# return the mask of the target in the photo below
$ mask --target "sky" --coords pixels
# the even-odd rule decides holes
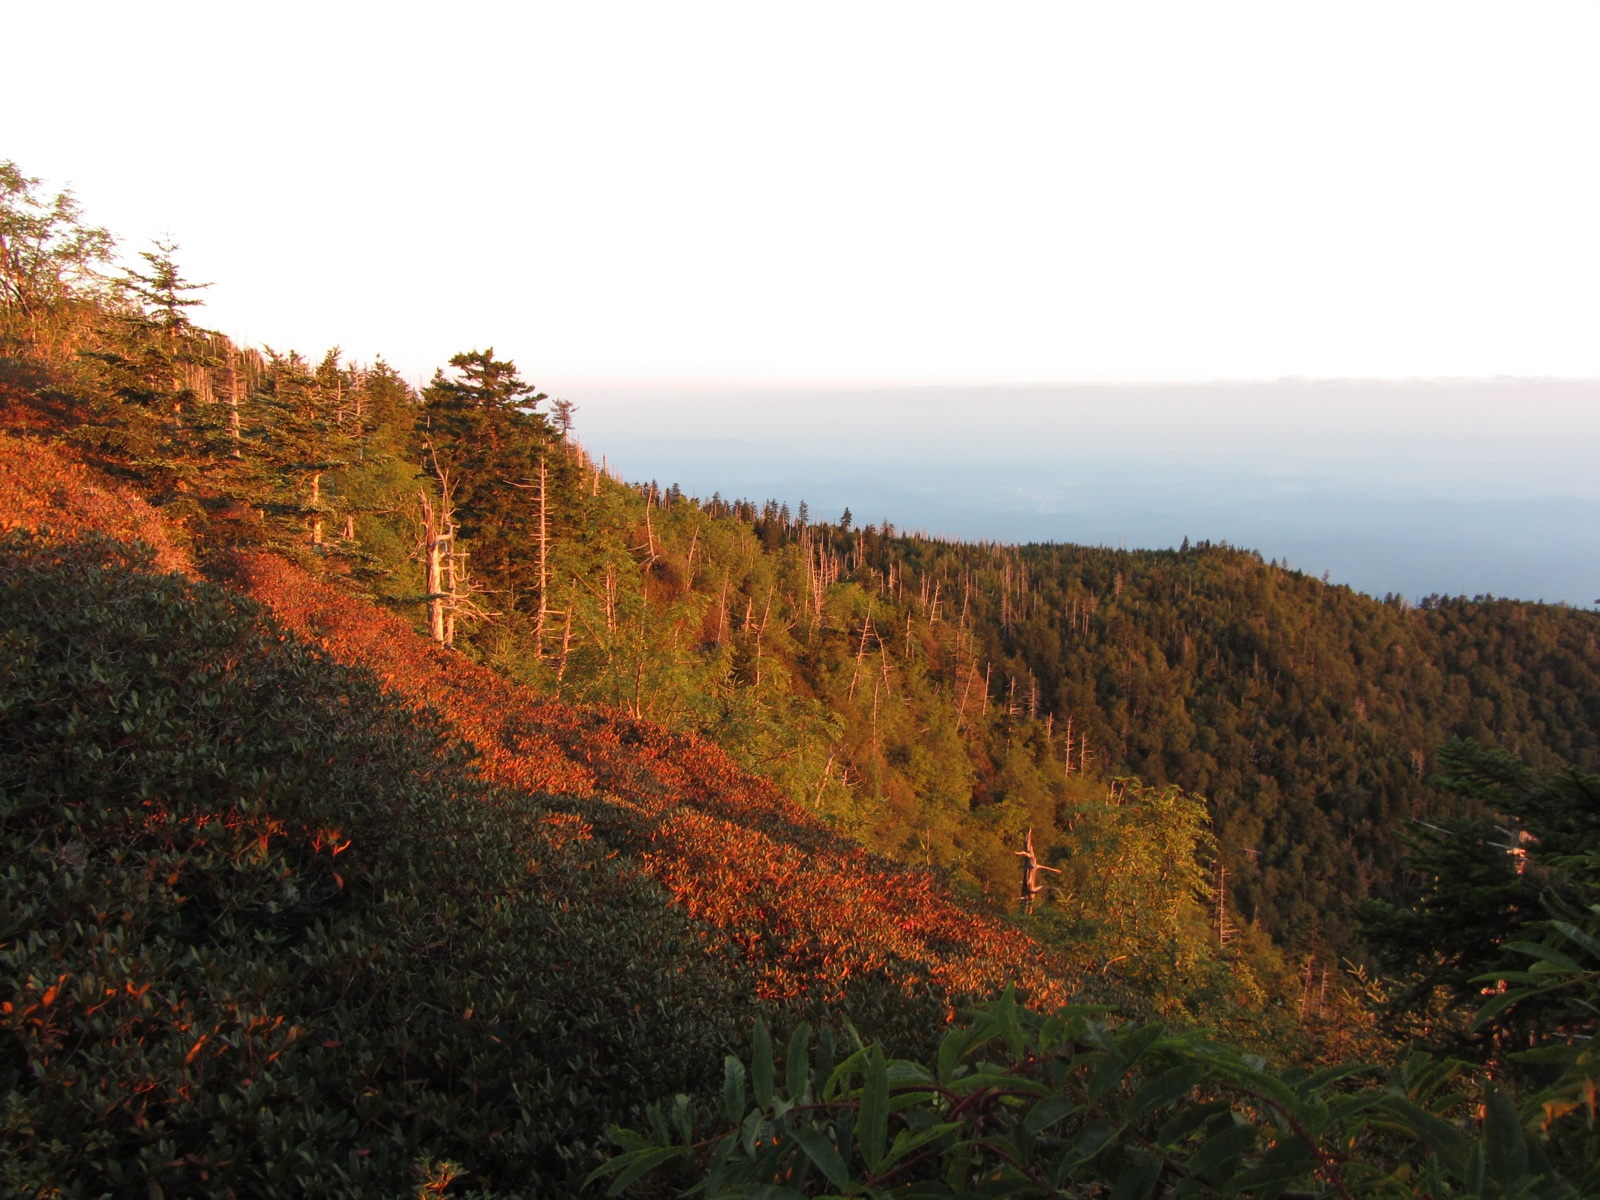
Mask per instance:
[[[699,494],[775,498],[833,520],[848,506],[855,520],[971,539],[1062,541],[1129,547],[1176,547],[1185,539],[1223,541],[1375,595],[1490,594],[1588,605],[1600,592],[1600,384],[1590,381],[1285,381],[1263,383],[864,387],[656,389],[645,407],[639,386],[595,387],[577,422],[620,474]],[[794,414],[779,428],[770,414]]]
[[[459,349],[492,345],[543,386],[580,404],[579,430],[592,447],[661,474],[692,441],[709,475],[735,475],[825,413],[873,417],[898,433],[876,465],[901,526],[948,524],[924,485],[950,444],[906,388],[964,389],[991,464],[1015,446],[1038,458],[1029,420],[1083,421],[1084,385],[1125,385],[1093,394],[1105,465],[1125,476],[1190,479],[1236,516],[1259,510],[1262,462],[1229,457],[1240,430],[1276,429],[1258,453],[1304,467],[1291,486],[1428,503],[1493,503],[1424,455],[1355,461],[1336,446],[1379,440],[1393,415],[1438,426],[1438,380],[1544,380],[1500,401],[1534,408],[1502,422],[1468,422],[1482,437],[1462,452],[1488,476],[1520,479],[1504,501],[1537,501],[1500,443],[1507,424],[1519,429],[1521,462],[1593,444],[1600,390],[1544,384],[1600,377],[1600,161],[1592,154],[1600,111],[1600,6],[1593,3],[929,3],[689,3],[137,5],[26,6],[7,15],[7,104],[0,106],[0,154],[53,186],[65,185],[133,251],[168,233],[190,278],[209,282],[205,321],[251,343],[385,359],[418,380]],[[971,475],[962,509],[984,536],[1027,537],[1018,509],[1004,465]],[[778,461],[852,478],[863,439],[846,424]],[[1185,445],[1143,437],[1164,384],[1199,384]],[[1580,469],[1533,479],[1548,503],[1593,501]],[[1320,404],[1292,380],[1368,381],[1359,403]],[[1030,488],[1062,487],[1072,461],[1044,459]],[[1110,536],[1115,522],[1085,519],[1047,536]],[[696,411],[745,424],[683,434]],[[1459,525],[1421,522],[1407,537],[1455,538]],[[1379,546],[1351,505],[1344,536]],[[1529,517],[1519,541],[1536,543],[1546,519]],[[1474,589],[1470,573],[1421,591]]]

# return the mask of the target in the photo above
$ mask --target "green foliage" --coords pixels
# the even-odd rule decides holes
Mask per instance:
[[[939,869],[998,909],[1014,904],[1014,839],[1029,826],[1052,866],[1068,854],[1070,813],[1124,775],[1206,797],[1232,909],[1288,948],[1353,952],[1345,911],[1362,898],[1400,899],[1404,821],[1468,815],[1426,782],[1432,748],[1457,736],[1519,754],[1537,771],[1600,769],[1600,620],[1577,610],[1480,598],[1381,603],[1221,545],[1136,553],[1066,545],[958,544],[896,534],[889,526],[812,523],[776,503],[700,501],[667,487],[629,487],[605,476],[569,437],[571,408],[552,426],[515,364],[483,349],[457,355],[419,397],[386,368],[243,351],[188,320],[194,294],[162,247],[116,292],[95,280],[110,241],[83,222],[69,196],[50,203],[10,165],[3,218],[29,237],[38,305],[9,309],[10,342],[69,434],[100,463],[132,478],[201,551],[265,544],[422,618],[419,502],[450,479],[466,561],[496,619],[463,631],[460,649],[567,700],[610,704],[671,726],[700,730],[874,849]]]
[[[449,361],[454,374],[439,371],[422,394],[417,437],[423,444],[416,458],[449,482],[461,535],[471,544],[474,567],[487,578],[502,612],[528,609],[538,598],[540,583],[538,568],[541,500],[558,530],[565,531],[574,507],[569,501],[578,484],[569,456],[556,453],[562,438],[536,407],[548,397],[521,379],[514,362],[495,359],[493,347],[457,354]]]
[[[1480,598],[1381,604],[1221,545],[1134,554],[1086,547],[959,545],[790,512],[612,480],[537,409],[544,398],[491,350],[457,355],[420,397],[387,367],[243,350],[190,320],[197,294],[163,244],[117,284],[102,275],[111,239],[7,162],[0,165],[0,389],[9,422],[52,429],[145,493],[206,565],[238,547],[273,549],[421,618],[418,509],[450,489],[463,544],[498,616],[465,632],[459,648],[560,697],[717,738],[737,759],[869,846],[938,871],[995,909],[1016,907],[1017,844],[1029,830],[1056,886],[1022,921],[1084,969],[1084,994],[1326,1058],[1304,1042],[1284,946],[1346,946],[1342,909],[1375,896],[1374,940],[1408,982],[1413,1029],[1443,1030],[1495,1069],[1480,1128],[1448,1098],[1449,1064],[1418,1055],[1365,1091],[1347,1073],[1284,1073],[1193,1036],[1077,1010],[1046,1019],[1002,1003],[945,1040],[936,1070],[891,1057],[930,1050],[947,998],[887,968],[853,979],[843,1003],[879,1043],[798,1030],[780,1072],[763,1025],[748,1065],[724,1052],[755,1009],[748,970],[628,868],[646,838],[625,805],[506,795],[486,787],[436,720],[386,700],[372,680],[305,651],[222,590],[157,577],[122,551],[9,540],[0,569],[0,963],[0,1185],[20,1194],[547,1192],[577,1185],[605,1121],[638,1121],[644,1096],[683,1096],[628,1147],[619,1175],[710,1158],[713,1188],[944,1192],[1268,1193],[1288,1186],[1392,1194],[1555,1195],[1597,1191],[1593,1051],[1600,689],[1594,614]],[[1404,821],[1415,816],[1422,901],[1403,905]],[[1509,870],[1503,823],[1535,835],[1526,876]],[[694,1140],[718,1086],[727,1136]],[[1434,746],[1471,736],[1435,756],[1457,799],[1426,781]]]
[[[40,193],[40,179],[25,176],[11,160],[0,160],[0,357],[21,349],[56,362],[73,347],[75,328],[105,289],[103,270],[111,256],[115,241],[105,229],[86,224],[74,195],[64,190],[51,197]]]
[[[111,545],[56,546],[12,535],[0,552],[0,1150],[0,1189],[11,1195],[406,1194],[447,1161],[470,1189],[549,1196],[587,1169],[604,1124],[638,1112],[636,1098],[709,1086],[708,1072],[753,1010],[737,968],[705,953],[699,932],[590,833],[571,802],[504,795],[485,787],[431,717],[387,701],[372,680],[295,645],[242,600],[214,587],[149,574],[147,562]]]
[[[1479,981],[1496,985],[1473,1019],[1474,1028],[1533,1030],[1535,1036],[1517,1039],[1525,1047],[1506,1054],[1512,1071],[1533,1095],[1523,1109],[1528,1119],[1537,1112],[1541,1126],[1585,1196],[1600,1192],[1600,1122],[1596,1096],[1600,1080],[1600,1054],[1594,1039],[1600,1016],[1600,904],[1591,903],[1583,913],[1549,920],[1536,927],[1542,940],[1505,942],[1503,948],[1524,969],[1491,971]],[[1600,853],[1590,852],[1584,865],[1591,872],[1600,871]]]
[[[1263,1060],[1158,1024],[1119,1023],[1093,1008],[1068,1008],[1047,1016],[1020,1008],[1008,993],[947,1033],[932,1064],[893,1058],[852,1036],[842,1062],[826,1029],[813,1053],[807,1027],[796,1031],[779,1072],[765,1028],[757,1025],[750,1061],[728,1057],[720,1111],[680,1094],[670,1109],[652,1106],[646,1130],[613,1129],[620,1152],[590,1177],[617,1196],[651,1173],[678,1163],[706,1197],[901,1196],[1069,1197],[1110,1192],[1110,1196],[1575,1197],[1589,1192],[1596,1167],[1569,1143],[1592,1138],[1593,1101],[1552,1109],[1541,1096],[1522,1106],[1492,1083],[1485,1088],[1481,1121],[1456,1083],[1457,1064],[1406,1056],[1387,1074],[1360,1067],[1271,1070]],[[1568,1075],[1565,1096],[1593,1075],[1593,1064]]]
[[[1489,808],[1488,814],[1422,826],[1412,837],[1407,865],[1417,889],[1407,904],[1372,901],[1358,909],[1365,938],[1385,967],[1400,982],[1391,1005],[1391,1020],[1410,1036],[1424,1035],[1471,1057],[1505,1062],[1507,1054],[1564,1026],[1565,1016],[1546,1009],[1552,995],[1543,990],[1506,993],[1488,1014],[1473,1015],[1485,980],[1519,977],[1527,987],[1539,982],[1512,970],[1542,933],[1582,943],[1576,925],[1589,917],[1600,896],[1600,776],[1570,769],[1541,777],[1511,755],[1469,742],[1454,742],[1440,749],[1441,784]],[[1571,968],[1571,959],[1549,950],[1546,967]]]

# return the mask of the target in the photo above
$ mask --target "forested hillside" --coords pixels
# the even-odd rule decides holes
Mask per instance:
[[[0,906],[6,1188],[26,1194],[207,1194],[213,1176],[249,1190],[528,1194],[577,1190],[609,1121],[647,1122],[618,1178],[713,1153],[690,1132],[718,1082],[742,1138],[716,1143],[725,1168],[818,1188],[864,1166],[860,1195],[888,1177],[889,1087],[902,1088],[902,1133],[958,1181],[1007,1178],[1031,1196],[1118,1178],[1118,1195],[1225,1193],[1235,1169],[1340,1194],[1443,1194],[1445,1176],[1479,1195],[1486,1168],[1512,1194],[1565,1195],[1545,1152],[1577,1171],[1592,1161],[1594,926],[1592,798],[1600,765],[1600,615],[1482,598],[1380,602],[1217,544],[1159,552],[950,542],[791,508],[620,480],[579,440],[580,408],[542,394],[491,348],[465,350],[417,389],[384,364],[241,346],[200,323],[199,296],[166,243],[117,272],[109,235],[3,162],[0,169],[0,602],[5,608],[0,794],[8,873]],[[1347,1069],[1265,1076],[1259,1061],[1145,1024],[1118,1032],[1093,1008],[1047,1018],[1066,1001],[1102,1001],[1314,1065],[1392,1050],[1388,1035],[1454,1039],[1520,1098],[1486,1089],[1481,1111],[1509,1118],[1475,1150],[1450,1129],[1473,1121],[1442,1060],[1399,1059],[1387,1088],[1335,1102]],[[1448,893],[1462,870],[1489,952],[1443,963],[1408,908],[1419,876]],[[1440,747],[1473,738],[1506,786],[1437,788]],[[1362,900],[1389,977],[1341,968],[1362,952],[1350,914]],[[943,1027],[1009,987],[1043,1013],[1019,1016],[1009,996],[952,1044]],[[769,1027],[791,1042],[787,1100],[776,1099]],[[754,1019],[753,1111],[732,1051]],[[1477,1015],[1483,978],[1526,983]],[[964,1143],[954,1118],[1000,1086]],[[989,1119],[1021,1122],[998,1153],[982,1131]],[[672,1124],[647,1105],[682,1088]],[[1024,1159],[1053,1153],[1051,1191]],[[937,1075],[883,1055],[937,1057]],[[1428,859],[1424,831],[1459,839]],[[966,1059],[998,1037],[1003,1061]],[[1052,1095],[1023,1119],[1012,1099]],[[1071,1117],[1074,1142],[1042,1131]],[[1388,1124],[1347,1124],[1376,1106]]]
[[[840,831],[905,861],[940,867],[1004,908],[1015,891],[1015,849],[1030,826],[1044,858],[1069,872],[1056,894],[1070,906],[1103,849],[1075,832],[1112,780],[1126,775],[1207,798],[1233,924],[1257,924],[1285,945],[1349,947],[1341,913],[1356,899],[1392,893],[1406,822],[1451,806],[1428,782],[1434,748],[1456,735],[1519,751],[1533,767],[1600,765],[1600,617],[1583,610],[1486,599],[1380,602],[1215,544],[1161,552],[951,543],[813,515],[774,500],[760,505],[613,479],[575,439],[582,411],[542,395],[492,349],[465,351],[418,393],[385,365],[241,348],[197,323],[200,289],[184,279],[171,247],[156,247],[119,280],[105,268],[111,240],[68,205],[52,207],[11,167],[9,209],[35,236],[9,240],[6,395],[11,424],[62,430],[82,454],[135,482],[202,558],[244,548],[278,551],[353,594],[373,597],[467,656],[563,701],[603,704],[672,728],[702,732]]]

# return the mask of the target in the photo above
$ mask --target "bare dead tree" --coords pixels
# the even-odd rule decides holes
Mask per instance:
[[[1237,938],[1237,931],[1227,917],[1226,905],[1228,872],[1226,866],[1219,860],[1217,867],[1214,908],[1214,925],[1219,947],[1225,947]]]
[[[869,604],[866,617],[862,629],[851,680],[847,695],[847,700],[852,700],[855,692],[862,662],[864,658],[869,630],[875,633],[872,622],[872,601],[869,597]]]
[[[423,551],[426,575],[426,596],[430,637],[441,645],[452,646],[458,617],[488,619],[496,615],[483,609],[471,598],[482,591],[471,580],[467,565],[467,551],[459,546],[453,503],[454,485],[449,473],[441,464],[430,442],[425,442],[439,485],[440,497],[437,507],[425,488],[418,491],[423,520]]]
[[[1026,835],[1024,849],[1014,852],[1016,856],[1023,860],[1020,865],[1022,871],[1020,895],[1030,913],[1038,896],[1047,889],[1039,883],[1039,873],[1046,871],[1054,873],[1061,873],[1059,869],[1039,863],[1034,846],[1033,828],[1029,828]]]
[[[549,544],[547,514],[547,460],[541,451],[537,483],[520,483],[510,480],[503,480],[512,487],[535,492],[537,511],[536,569],[537,575],[538,605],[535,615],[534,636],[535,659],[543,660],[544,654],[544,638],[550,612],[547,601],[548,589],[548,548]]]

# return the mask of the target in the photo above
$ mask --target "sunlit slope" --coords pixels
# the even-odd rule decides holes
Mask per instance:
[[[175,538],[159,514],[130,489],[81,464],[62,456],[44,442],[0,432],[0,532],[18,529],[33,531],[47,530],[56,535],[69,538],[93,532],[122,541],[142,541],[154,551],[156,564],[165,570],[192,574],[193,564],[179,537]]]
[[[1065,1000],[1062,965],[1023,933],[958,904],[930,876],[891,864],[838,837],[766,782],[739,770],[722,750],[704,739],[601,710],[581,711],[537,698],[525,688],[418,637],[402,619],[339,593],[281,559],[258,555],[238,560],[236,582],[292,629],[346,662],[367,667],[406,700],[436,709],[481,755],[486,776],[512,786],[570,792],[594,801],[593,821],[609,840],[638,854],[641,865],[694,915],[732,937],[756,966],[766,998],[846,1000],[853,977],[887,970],[908,989],[955,996],[985,993],[1015,981],[1043,1005]]]
[[[764,781],[741,770],[714,743],[615,713],[543,701],[531,691],[418,636],[403,619],[314,579],[298,567],[268,554],[231,559],[227,582],[264,604],[287,629],[322,647],[337,661],[372,671],[390,694],[434,711],[479,757],[479,770],[492,782],[524,791],[568,795],[586,802],[582,813],[596,835],[632,858],[697,920],[734,943],[756,973],[759,994],[768,1001],[850,1003],[860,980],[937,1005],[1017,984],[1042,1005],[1066,999],[1066,966],[1019,930],[958,903],[933,877],[874,856],[835,834]],[[155,543],[166,567],[187,565],[179,539],[139,497],[33,439],[0,438],[0,523],[7,528],[52,529],[70,536],[92,532]]]

